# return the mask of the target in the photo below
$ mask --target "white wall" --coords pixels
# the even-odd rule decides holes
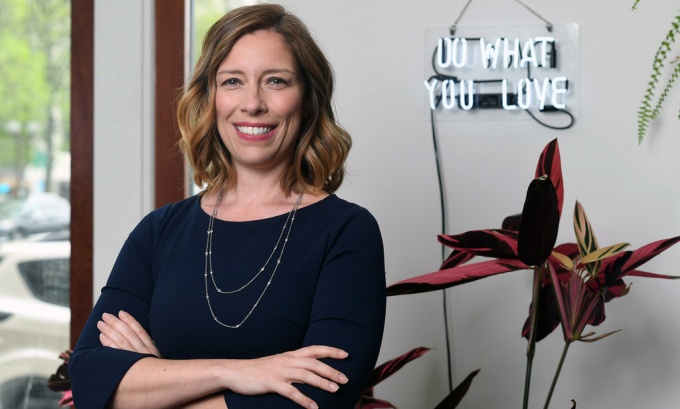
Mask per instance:
[[[580,28],[580,107],[576,125],[568,131],[551,131],[529,121],[474,121],[444,122],[437,124],[448,200],[449,233],[499,226],[504,216],[519,212],[541,148],[556,136],[560,141],[565,187],[565,206],[558,242],[574,241],[570,218],[576,198],[584,205],[601,245],[629,241],[635,249],[652,241],[680,234],[678,177],[679,121],[676,117],[680,99],[677,89],[650,137],[638,147],[635,118],[656,49],[667,30],[676,5],[643,0],[635,13],[630,10],[631,1],[556,0],[529,4],[552,23],[576,22]],[[340,120],[354,135],[355,146],[349,162],[350,177],[339,195],[368,207],[380,222],[385,242],[388,284],[437,269],[441,255],[435,238],[440,228],[437,185],[429,123],[422,109],[425,103],[423,55],[426,29],[450,26],[467,1],[433,0],[425,2],[288,0],[283,3],[307,22],[328,53],[337,73],[337,108]],[[96,283],[102,283],[123,239],[150,203],[145,135],[151,116],[144,101],[151,81],[143,81],[148,49],[148,2],[99,0],[97,4],[96,70],[95,245]],[[607,304],[607,320],[595,331],[602,333],[623,328],[623,332],[592,344],[578,343],[571,347],[551,407],[566,408],[574,398],[581,408],[676,408],[679,401],[680,355],[675,353],[675,340],[680,337],[680,283],[634,278],[630,295]],[[519,335],[529,307],[530,272],[521,271],[449,289],[455,384],[476,368],[482,368],[460,408],[489,408],[521,407],[526,343]],[[432,408],[448,393],[441,293],[390,297],[385,338],[380,363],[420,345],[436,348],[378,387],[375,395],[406,409]],[[478,0],[471,4],[459,26],[538,22],[536,18],[514,1]],[[541,407],[563,346],[559,329],[539,345],[534,367],[531,407]],[[680,248],[672,248],[645,266],[645,270],[675,275]]]
[[[128,234],[140,219],[152,209],[153,203],[153,69],[153,0],[97,0],[95,4],[94,99],[94,278],[94,297],[97,298],[119,250]]]

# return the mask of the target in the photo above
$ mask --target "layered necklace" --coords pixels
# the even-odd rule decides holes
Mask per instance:
[[[265,263],[254,275],[249,281],[240,287],[232,290],[222,290],[216,283],[213,272],[212,257],[212,248],[214,221],[224,193],[220,191],[215,206],[210,216],[207,233],[205,256],[205,268],[204,272],[205,288],[205,295],[210,312],[215,322],[224,327],[234,329],[241,327],[254,311],[270,285],[279,266],[295,219],[296,212],[301,202],[302,197],[302,193],[299,194],[295,203],[288,215],[285,221],[278,239]],[[266,269],[281,244],[281,249],[270,276],[264,288],[253,305],[243,319],[235,325],[224,323],[216,316],[211,303],[209,292],[208,275],[210,275],[212,285],[218,294],[229,295],[240,292],[252,284]],[[285,232],[285,238],[282,244],[281,242]]]

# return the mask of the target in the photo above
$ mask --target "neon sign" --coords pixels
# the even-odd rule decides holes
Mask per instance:
[[[575,24],[567,25],[547,36],[542,26],[543,34],[537,34],[535,29],[524,27],[520,28],[484,27],[479,31],[484,35],[470,36],[439,36],[429,42],[434,46],[428,62],[434,74],[424,81],[429,109],[451,112],[472,111],[481,108],[496,108],[504,111],[537,110],[542,112],[572,109],[575,101],[573,95],[574,75],[568,72],[574,72],[574,56],[565,54],[577,52],[578,29]],[[499,35],[499,31],[509,33],[513,35]],[[495,30],[497,35],[488,35]]]

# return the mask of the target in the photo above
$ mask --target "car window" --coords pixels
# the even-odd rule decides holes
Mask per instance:
[[[69,307],[69,259],[60,258],[58,259],[48,259],[34,260],[23,262],[18,265],[21,275],[36,298],[49,303]]]

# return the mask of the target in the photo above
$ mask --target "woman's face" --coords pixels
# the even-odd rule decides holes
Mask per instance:
[[[302,107],[303,91],[301,81],[293,56],[281,35],[273,31],[261,30],[243,36],[234,45],[231,51],[217,69],[216,112],[217,128],[222,140],[231,154],[232,162],[236,170],[254,170],[262,172],[282,172],[292,157],[302,118]]]

